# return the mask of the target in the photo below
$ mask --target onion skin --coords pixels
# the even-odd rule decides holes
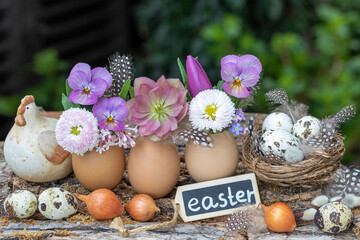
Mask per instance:
[[[291,232],[295,229],[296,225],[295,217],[293,212],[291,208],[288,204],[282,202],[278,202],[266,207],[265,205],[261,204],[263,211],[264,209],[265,215],[265,221],[268,228],[270,230],[274,232]]]
[[[114,218],[122,215],[124,208],[117,196],[110,190],[106,189],[97,189],[88,195],[84,195],[74,194],[76,198],[77,198],[85,203],[87,207],[90,214],[95,218],[99,220],[105,220]]]
[[[156,206],[155,202],[152,197],[146,194],[139,194],[135,196],[129,201],[129,202],[125,204],[125,211],[135,220],[140,222],[144,222],[148,221],[153,218],[153,217],[157,211],[158,212],[161,210]]]

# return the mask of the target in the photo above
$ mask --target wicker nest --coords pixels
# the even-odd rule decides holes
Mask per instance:
[[[315,151],[310,158],[304,160],[297,163],[290,164],[285,161],[270,161],[264,157],[255,153],[253,149],[253,142],[250,135],[246,134],[243,139],[242,154],[242,159],[250,171],[256,174],[257,178],[262,181],[285,187],[292,186],[311,187],[317,184],[321,184],[327,182],[335,173],[339,167],[342,158],[345,151],[344,145],[342,141],[337,147],[322,152],[318,151]],[[260,133],[262,127],[263,119],[256,119],[254,125],[254,131]],[[334,141],[342,140],[341,135],[337,135]]]

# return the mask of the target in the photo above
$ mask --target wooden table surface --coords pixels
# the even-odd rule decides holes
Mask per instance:
[[[0,142],[0,218],[0,239],[100,239],[125,239],[116,230],[109,228],[111,221],[97,221],[88,215],[84,206],[79,206],[79,213],[65,220],[57,221],[45,219],[38,211],[31,219],[24,220],[12,219],[7,218],[2,207],[4,198],[10,193],[17,189],[28,189],[38,195],[45,188],[54,186],[63,187],[71,192],[83,193],[87,191],[79,184],[73,174],[62,180],[46,183],[30,183],[15,176],[4,161],[3,150],[3,142]],[[184,223],[179,216],[176,225],[133,234],[128,238],[141,239],[246,239],[243,235],[226,232],[226,217],[221,217],[189,223]],[[353,228],[336,235],[327,234],[322,232],[314,224],[307,225],[301,222],[292,233],[286,233],[280,234],[271,232],[254,234],[248,234],[248,239],[275,240],[289,239],[289,240],[312,239],[324,240],[337,239],[357,239],[356,235]],[[139,223],[131,220],[126,213],[122,216],[127,228],[136,228],[170,220],[172,217],[173,211],[171,202],[175,195],[176,189],[165,198],[157,200],[156,203],[161,209],[161,213],[156,215],[151,222],[145,223]],[[131,189],[126,174],[121,183],[113,190],[119,197],[122,202],[128,201],[136,193]],[[182,185],[194,182],[188,175],[182,162],[182,170],[178,185]],[[265,196],[267,189],[263,189],[259,186],[262,197],[262,201],[269,201],[270,196]],[[244,169],[240,162],[237,174],[244,173]],[[281,193],[274,193],[274,195],[281,199]],[[178,150],[183,151],[181,147]],[[306,193],[300,196],[306,196]]]

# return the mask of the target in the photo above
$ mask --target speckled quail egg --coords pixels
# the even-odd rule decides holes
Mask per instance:
[[[308,140],[318,135],[320,131],[321,127],[321,123],[320,120],[312,116],[305,116],[297,121],[294,125],[292,129],[292,134],[293,134],[301,140]]]
[[[261,136],[260,140],[260,144],[259,146],[261,151],[266,155],[272,153],[280,157],[284,157],[286,152],[289,147],[298,147],[300,146],[300,142],[298,138],[297,138],[289,132],[285,130],[279,129],[275,129],[277,130],[271,130],[267,131]]]
[[[291,132],[293,125],[291,118],[286,114],[281,112],[275,112],[270,114],[264,119],[264,121],[262,127],[262,131],[264,132],[270,130],[281,129]]]
[[[350,227],[352,222],[353,216],[351,209],[346,205],[340,202],[331,202],[324,205],[319,208],[315,215],[314,221],[320,230],[330,233],[337,233],[345,230]]]
[[[10,217],[23,218],[27,218],[31,216],[36,212],[37,208],[37,199],[35,195],[31,192],[27,190],[16,190],[16,191],[7,196],[5,200],[4,201],[4,209],[6,212]]]
[[[38,200],[39,200],[38,206],[40,213],[49,219],[56,220],[66,218],[73,214],[77,212],[77,201],[75,197],[69,192],[60,188],[54,187],[45,190],[41,193]]]

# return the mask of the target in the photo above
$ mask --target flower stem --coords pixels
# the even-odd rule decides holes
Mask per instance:
[[[244,107],[253,100],[253,97],[250,98],[239,106],[238,106],[240,102],[240,100],[241,99],[236,99],[239,100],[237,103],[236,101],[235,107],[238,108],[243,108]]]

